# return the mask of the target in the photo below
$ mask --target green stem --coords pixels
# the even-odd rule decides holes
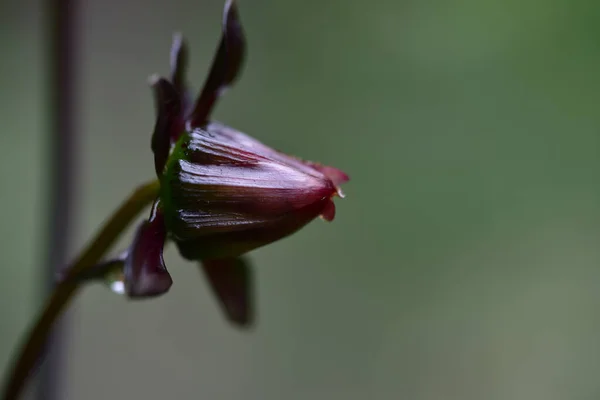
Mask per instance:
[[[86,273],[88,269],[96,265],[121,234],[141,211],[157,197],[159,190],[159,181],[152,181],[137,188],[121,206],[117,209],[91,242],[80,254],[69,268],[65,279],[58,283],[50,297],[47,301],[44,310],[33,327],[29,332],[18,354],[6,381],[2,396],[2,400],[16,400],[21,392],[28,377],[38,361],[40,354],[53,325],[85,280],[78,280],[78,276]]]

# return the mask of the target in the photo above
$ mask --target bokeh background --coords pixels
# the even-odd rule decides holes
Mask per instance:
[[[70,310],[60,397],[65,400],[128,399],[312,399],[510,400],[597,399],[600,395],[600,222],[600,4],[589,0],[404,0],[400,1],[240,0],[240,11],[249,41],[248,61],[241,80],[220,103],[215,117],[285,151],[339,167],[351,175],[334,224],[316,221],[293,237],[252,253],[257,272],[258,324],[252,332],[240,332],[227,324],[195,265],[182,261],[171,246],[165,257],[175,282],[169,295],[148,302],[129,302],[98,285],[86,289]],[[83,0],[79,25],[80,60],[78,185],[72,256],[132,187],[154,175],[149,143],[155,113],[146,77],[153,73],[167,74],[171,33],[181,30],[191,41],[191,81],[201,85],[220,35],[221,0],[119,1]],[[0,1],[0,267],[0,370],[4,371],[19,339],[41,307],[38,273],[43,254],[47,151],[45,20],[40,0]]]

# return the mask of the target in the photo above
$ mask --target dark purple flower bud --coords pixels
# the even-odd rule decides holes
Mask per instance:
[[[105,280],[112,290],[132,298],[145,298],[161,295],[170,289],[172,281],[163,261],[163,249],[167,239],[174,241],[182,256],[199,264],[229,320],[241,327],[248,327],[254,320],[254,295],[250,265],[241,255],[290,235],[318,217],[331,222],[335,217],[334,196],[344,197],[339,186],[350,179],[345,173],[335,168],[284,154],[239,131],[218,122],[210,122],[209,116],[218,98],[239,76],[245,52],[245,41],[235,2],[228,0],[225,6],[222,37],[205,84],[196,101],[192,102],[185,75],[187,67],[188,51],[182,35],[174,35],[170,79],[153,76],[151,80],[157,114],[151,145],[154,156],[156,173],[160,182],[160,193],[153,206],[150,218],[140,224],[130,247],[114,259],[105,261],[89,269],[89,273],[77,279],[84,280]],[[60,279],[73,279],[68,274]]]
[[[249,326],[254,319],[252,276],[249,264],[240,257],[248,252],[292,234],[319,216],[330,222],[335,218],[334,196],[344,197],[339,186],[349,180],[348,175],[337,169],[284,154],[239,131],[217,122],[211,122],[209,117],[218,99],[239,76],[246,51],[246,43],[234,0],[227,0],[224,11],[222,36],[206,81],[196,100],[192,101],[186,79],[188,48],[182,35],[174,35],[170,63],[170,79],[153,76],[151,80],[157,114],[151,145],[154,156],[156,173],[160,181],[160,194],[153,208],[150,219],[140,225],[130,248],[121,257],[98,266],[96,274],[111,282],[112,289],[134,298],[156,296],[168,291],[173,284],[162,257],[165,241],[169,239],[176,243],[182,257],[198,262],[229,320],[240,326]]]
[[[246,43],[235,2],[228,0],[224,8],[223,33],[208,76],[194,106],[190,107],[185,75],[188,53],[184,39],[179,35],[175,35],[171,55],[171,83],[165,79],[155,79],[154,88],[158,113],[153,142],[157,171],[161,184],[160,196],[169,235],[177,245],[182,255],[191,260],[235,258],[247,252],[292,234],[318,216],[330,222],[335,216],[335,206],[332,200],[335,195],[344,196],[338,186],[348,180],[348,176],[335,168],[301,160],[274,150],[245,134],[222,124],[208,120],[217,99],[239,76],[246,51]],[[164,153],[170,154],[165,164]],[[179,118],[173,115],[179,109]]]
[[[317,166],[283,154],[240,132],[219,123],[214,122],[184,134],[175,147],[166,167],[161,182],[161,196],[166,224],[182,255],[189,259],[214,259],[235,257],[292,234],[313,219],[320,216],[327,220],[333,220],[335,209],[332,198],[341,193],[332,177],[339,183],[348,179],[344,173],[330,167]]]

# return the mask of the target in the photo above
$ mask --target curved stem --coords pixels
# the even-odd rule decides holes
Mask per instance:
[[[78,276],[84,274],[97,263],[120,235],[140,212],[157,197],[159,190],[159,181],[152,181],[137,188],[129,197],[113,214],[90,243],[81,253],[68,270],[65,278],[55,288],[42,313],[29,333],[15,359],[15,363],[10,371],[4,386],[2,400],[16,400],[20,393],[30,373],[35,366],[53,325],[70,301],[85,280],[77,280]]]
[[[50,0],[45,2],[48,28],[48,32],[49,97],[47,102],[49,110],[48,138],[50,165],[47,181],[48,227],[45,254],[41,267],[43,274],[43,291],[40,297],[42,301],[53,292],[56,282],[55,277],[58,268],[63,268],[68,262],[68,251],[71,244],[73,219],[78,182],[77,162],[79,106],[78,96],[80,58],[77,54],[80,50],[79,42],[81,41],[77,25],[82,1],[74,0]],[[59,400],[65,359],[65,339],[63,332],[67,329],[64,318],[53,328],[53,334],[47,340],[48,351],[45,357],[45,362],[39,373],[40,377],[34,398],[38,400]]]

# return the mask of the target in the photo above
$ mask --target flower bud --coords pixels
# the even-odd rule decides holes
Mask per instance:
[[[161,197],[165,221],[172,238],[177,244],[182,255],[192,260],[236,257],[247,252],[290,235],[321,214],[325,220],[332,220],[335,213],[332,197],[341,193],[332,177],[339,183],[348,179],[341,171],[328,167],[318,167],[281,153],[240,132],[214,121],[202,128],[197,128],[183,135],[175,147],[165,169],[161,182]]]
[[[186,73],[189,56],[186,42],[180,34],[174,35],[170,61],[170,79],[153,76],[150,81],[155,99],[156,118],[151,143],[156,173],[160,182],[160,192],[148,221],[141,222],[130,248],[116,259],[105,262],[95,269],[96,275],[110,283],[112,289],[134,299],[161,295],[170,289],[172,281],[163,261],[163,248],[167,239],[174,242],[182,256],[199,264],[228,319],[239,326],[247,328],[253,321],[253,292],[251,266],[241,255],[292,234],[317,217],[331,222],[335,216],[334,196],[344,197],[339,187],[349,179],[346,174],[335,168],[299,159],[277,151],[241,132],[217,122],[211,122],[210,116],[218,99],[239,77],[246,52],[246,42],[235,0],[227,0],[224,8],[222,36],[203,88],[194,102],[187,84]]]

